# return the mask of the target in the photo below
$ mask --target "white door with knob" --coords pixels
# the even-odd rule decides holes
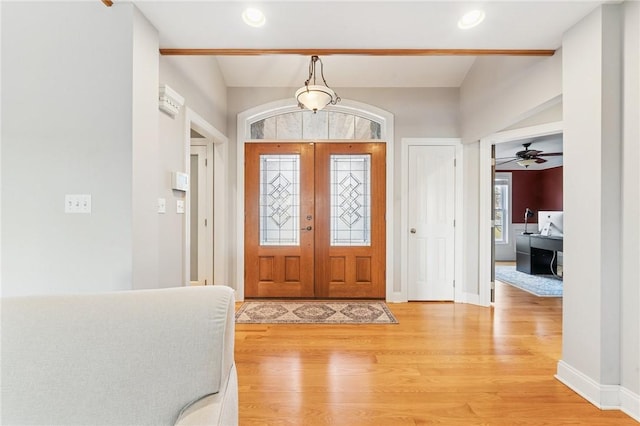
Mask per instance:
[[[408,229],[402,231],[408,232],[407,243],[407,280],[408,301],[453,301],[455,293],[455,258],[455,164],[456,150],[454,146],[416,146],[408,146]]]

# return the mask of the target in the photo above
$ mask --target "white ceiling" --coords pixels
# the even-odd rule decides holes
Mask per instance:
[[[563,33],[604,1],[551,1],[503,1],[339,1],[335,0],[245,1],[160,1],[134,0],[133,2],[158,30],[161,48],[324,49],[556,49],[560,47]],[[327,82],[332,87],[459,87],[476,57],[470,56],[388,57],[331,55],[323,57]],[[265,56],[219,56],[218,61],[228,87],[298,87],[307,79],[309,57],[294,55],[269,55]],[[487,13],[484,22],[472,29],[464,31],[457,28],[457,22],[463,13],[479,7]],[[246,6],[258,6],[266,16],[266,24],[260,29],[245,25],[240,15]]]
[[[459,87],[476,58],[472,56],[456,56],[436,57],[432,56],[414,57],[384,57],[333,55],[328,57],[320,57],[324,67],[324,74],[328,85],[333,88],[346,87]],[[268,56],[218,57],[218,62],[228,87],[300,87],[308,77],[309,57],[296,55],[270,55]]]

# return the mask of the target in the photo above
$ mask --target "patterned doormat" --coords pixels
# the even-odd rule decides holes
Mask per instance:
[[[250,323],[261,324],[267,323],[276,324],[310,324],[314,323],[321,324],[397,324],[398,322],[384,302],[376,301],[343,301],[339,302],[331,301],[249,301],[244,303],[236,313],[236,323],[252,324]]]

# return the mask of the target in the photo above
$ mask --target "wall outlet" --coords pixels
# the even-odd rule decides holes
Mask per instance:
[[[65,213],[76,213],[91,214],[91,194],[65,194]]]
[[[185,201],[183,200],[177,200],[176,205],[176,212],[179,214],[184,214],[185,212]]]

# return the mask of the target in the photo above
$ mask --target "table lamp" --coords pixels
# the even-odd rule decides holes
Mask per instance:
[[[527,208],[526,209],[524,213],[525,227],[523,234],[524,235],[531,235],[532,233],[527,231],[527,229],[528,219],[533,217],[534,215],[533,211],[531,209]]]

